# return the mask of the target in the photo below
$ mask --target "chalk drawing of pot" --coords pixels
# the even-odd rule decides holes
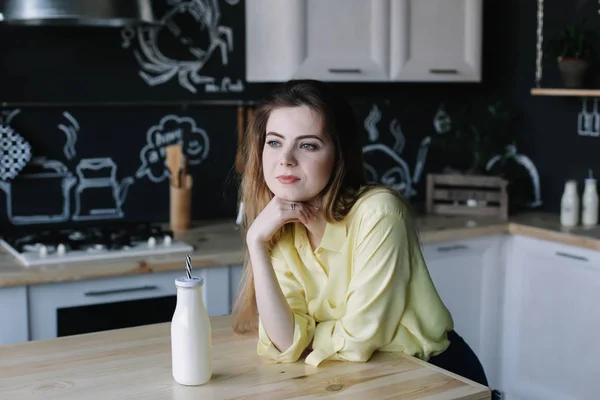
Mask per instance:
[[[73,216],[73,220],[92,220],[121,218],[125,215],[122,210],[122,206],[126,198],[129,186],[133,183],[134,179],[131,177],[124,178],[119,184],[116,178],[117,166],[111,158],[91,158],[87,159],[82,159],[76,168],[76,171],[79,181],[75,189],[75,212]]]
[[[0,181],[0,189],[6,194],[6,214],[11,223],[17,225],[55,223],[64,222],[70,218],[70,190],[77,180],[63,163],[55,160],[47,160],[44,156],[32,159],[13,181]]]

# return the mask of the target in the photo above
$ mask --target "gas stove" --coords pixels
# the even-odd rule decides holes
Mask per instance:
[[[193,246],[185,242],[174,239],[171,231],[162,229],[159,225],[147,223],[133,223],[114,226],[91,226],[76,228],[45,230],[7,236],[0,240],[0,245],[14,256],[25,266],[30,266],[112,259],[135,256],[145,256],[189,252],[193,251]]]

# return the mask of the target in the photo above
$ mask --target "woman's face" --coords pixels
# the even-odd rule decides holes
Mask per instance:
[[[335,157],[334,143],[329,136],[323,133],[319,116],[309,108],[305,106],[280,108],[272,111],[267,122],[265,140],[262,158],[264,178],[269,188],[274,195],[285,200],[303,202],[314,200],[328,183],[332,173]]]

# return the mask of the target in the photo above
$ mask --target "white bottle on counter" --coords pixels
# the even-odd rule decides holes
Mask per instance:
[[[560,222],[563,227],[573,227],[578,224],[579,210],[579,196],[577,192],[577,182],[574,180],[568,180],[565,184],[564,191],[561,200],[561,205]]]
[[[183,276],[175,280],[177,291],[176,306],[172,320],[171,327],[172,371],[174,380],[181,385],[191,386],[202,385],[209,381],[212,375],[211,327],[209,317],[203,301],[203,279],[194,276],[190,278]]]
[[[587,227],[593,226],[598,223],[598,198],[596,180],[592,178],[586,178],[585,181],[585,185],[583,194],[582,199],[582,224]]]

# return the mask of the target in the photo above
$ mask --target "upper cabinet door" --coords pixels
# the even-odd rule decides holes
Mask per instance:
[[[285,81],[291,78],[306,57],[306,0],[247,0],[245,5],[246,21],[246,81],[251,82],[276,82]]]
[[[389,81],[389,15],[390,5],[388,0],[307,0],[306,39],[306,56],[293,76],[300,78],[313,78],[331,81]]]
[[[294,78],[311,78],[329,81],[389,81],[389,64],[390,0],[249,0],[246,4],[247,47],[247,81],[282,81]]]
[[[391,81],[468,81],[479,82],[481,78],[482,16],[482,0],[391,0]]]

